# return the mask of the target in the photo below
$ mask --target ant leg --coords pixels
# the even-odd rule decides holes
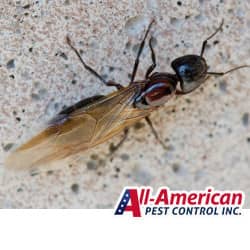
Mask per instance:
[[[144,47],[146,38],[147,38],[149,32],[151,27],[154,22],[154,20],[152,20],[147,29],[143,39],[140,45],[137,55],[134,65],[131,78],[130,83],[131,84],[133,83],[135,76],[137,72],[138,66],[140,61],[140,57]]]
[[[149,67],[146,73],[145,77],[147,80],[149,76],[155,68],[156,66],[156,59],[154,50],[152,44],[153,37],[151,36],[150,40],[149,41],[149,45],[151,52],[152,65]]]
[[[181,90],[177,89],[175,93],[177,95],[185,95],[190,93],[192,91],[188,92],[185,92]]]
[[[67,43],[75,53],[80,60],[86,70],[87,70],[95,76],[107,86],[112,86],[117,88],[118,90],[123,88],[124,87],[120,84],[112,81],[107,81],[95,71],[95,70],[85,63],[80,54],[77,50],[72,44],[70,39],[67,35],[66,39]]]
[[[118,142],[115,146],[112,142],[110,145],[110,155],[113,155],[114,153],[115,152],[121,147],[126,140],[128,136],[129,129],[127,127],[126,129],[125,127],[123,136],[122,138],[119,143]]]
[[[161,145],[165,150],[168,150],[169,149],[160,138],[157,132],[152,123],[152,122],[149,117],[145,117],[145,119],[151,130],[156,139]]]
[[[200,55],[202,57],[206,47],[208,40],[209,40],[213,37],[220,31],[222,30],[223,22],[224,24],[224,19],[222,19],[222,21],[220,25],[215,31],[215,32],[210,35],[207,39],[203,41],[202,47]]]
[[[250,65],[242,65],[237,67],[236,67],[229,70],[225,72],[207,72],[207,74],[212,75],[218,76],[222,76],[226,74],[230,73],[239,69],[244,68],[250,67]]]

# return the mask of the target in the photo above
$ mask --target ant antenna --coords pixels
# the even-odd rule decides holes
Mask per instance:
[[[208,41],[213,37],[220,31],[222,31],[222,27],[224,23],[224,19],[223,18],[219,26],[214,32],[214,33],[211,34],[207,39],[203,41],[202,47],[200,55],[202,57],[203,55]]]
[[[227,74],[242,68],[250,68],[250,65],[240,65],[242,66],[238,66],[229,70],[225,72],[208,72],[206,73],[210,75],[221,76]]]

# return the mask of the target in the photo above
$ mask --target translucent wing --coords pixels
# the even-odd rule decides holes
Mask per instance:
[[[115,92],[105,97],[99,98],[88,104],[81,107],[76,107],[75,111],[72,105],[68,111],[69,112],[62,112],[50,123],[49,127],[20,147],[7,158],[6,163],[6,167],[18,169],[30,168],[56,160],[58,160],[92,147],[105,141],[121,131],[126,127],[134,123],[138,120],[148,115],[153,110],[141,110],[133,108],[132,104],[139,87],[136,84]]]

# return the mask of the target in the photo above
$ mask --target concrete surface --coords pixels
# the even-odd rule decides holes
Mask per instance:
[[[170,62],[176,57],[190,53],[199,53],[202,40],[212,33],[224,17],[225,25],[222,32],[211,41],[205,55],[209,64],[214,71],[226,70],[233,66],[246,63],[250,64],[250,1],[223,0],[157,1],[150,0],[142,1],[79,1],[75,0],[49,1],[42,0],[32,1],[13,1],[1,0],[0,7],[0,136],[1,140],[0,155],[1,168],[0,207],[5,208],[113,208],[124,185],[150,185],[156,188],[161,185],[166,185],[173,189],[204,189],[207,185],[220,189],[240,189],[246,192],[246,207],[250,207],[250,122],[249,118],[250,98],[250,69],[244,69],[227,76],[207,81],[202,88],[184,97],[172,100],[169,105],[176,105],[174,113],[167,106],[154,113],[151,117],[161,136],[171,148],[167,153],[156,142],[148,127],[143,122],[132,128],[128,139],[112,161],[108,156],[110,143],[119,141],[119,136],[89,151],[61,163],[58,170],[44,171],[39,174],[9,172],[4,169],[3,163],[8,151],[34,134],[35,128],[43,124],[57,113],[64,105],[68,105],[91,95],[111,92],[113,88],[106,88],[96,79],[83,69],[77,58],[65,43],[65,36],[69,34],[76,46],[82,51],[84,58],[104,76],[127,85],[139,42],[150,19],[154,17],[157,22],[152,31],[158,64],[157,71],[171,71]],[[150,62],[148,46],[144,51],[137,78],[141,80]]]

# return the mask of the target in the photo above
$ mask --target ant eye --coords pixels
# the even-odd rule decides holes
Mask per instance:
[[[181,67],[180,65],[179,72],[180,72],[180,76],[185,77],[186,80],[189,79],[191,80],[192,76],[192,69],[190,69],[188,65],[182,65]]]

